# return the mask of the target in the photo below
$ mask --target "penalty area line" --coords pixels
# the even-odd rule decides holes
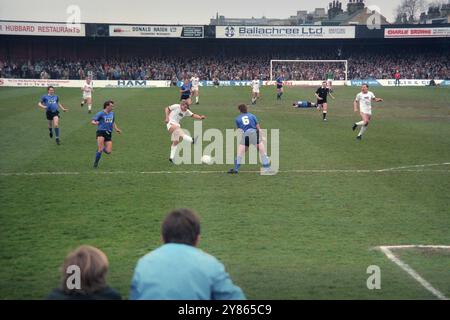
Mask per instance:
[[[96,171],[74,172],[8,172],[0,173],[0,177],[27,176],[66,176],[89,175],[89,174],[96,175],[124,175],[128,174],[149,175],[158,175],[195,174],[226,174],[226,170],[208,171],[193,170],[191,171],[119,171]],[[410,170],[381,171],[377,170],[281,170],[276,173],[283,174],[297,173],[300,174],[327,174],[340,173],[344,174],[377,173],[389,174],[398,173],[450,173],[450,170]],[[249,174],[251,173],[256,174],[262,171],[256,170],[252,171],[248,170],[241,170],[238,174]]]
[[[436,297],[441,300],[450,300],[441,292],[435,288],[412,268],[406,263],[396,256],[394,254],[391,250],[397,249],[418,248],[429,248],[446,249],[450,249],[450,246],[440,245],[395,245],[393,246],[381,246],[377,247],[386,255],[386,257],[390,260],[396,264],[404,271],[409,274],[412,278],[421,284],[425,289],[431,293]]]
[[[404,166],[391,168],[383,169],[378,170],[378,172],[392,171],[405,169],[420,168],[436,166],[443,166],[450,165],[450,162],[445,162],[443,163],[426,164],[414,165]]]
[[[406,172],[418,173],[433,172],[450,173],[450,169],[424,169],[424,168],[436,166],[445,166],[450,165],[450,161],[444,163],[426,164],[397,167],[382,169],[302,169],[280,170],[276,173],[306,173],[304,174],[313,173],[381,173]],[[218,170],[199,170],[161,171],[105,171],[91,170],[93,171],[77,172],[0,172],[0,176],[6,177],[11,176],[25,176],[66,175],[73,175],[92,174],[103,175],[126,174],[143,174],[145,175],[154,174],[219,174],[226,173],[226,171]],[[260,173],[260,170],[243,170],[239,173]]]

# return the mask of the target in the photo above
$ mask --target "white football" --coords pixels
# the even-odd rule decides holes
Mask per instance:
[[[210,165],[208,164],[212,164],[212,160],[213,161],[211,157],[212,156],[207,155],[203,155],[201,159],[202,163]]]

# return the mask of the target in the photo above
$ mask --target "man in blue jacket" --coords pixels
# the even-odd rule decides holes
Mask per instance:
[[[224,265],[214,257],[197,248],[200,236],[200,222],[198,216],[192,211],[188,209],[177,209],[169,214],[163,222],[161,230],[163,245],[147,254],[139,260],[135,269],[132,281],[130,299],[135,300],[239,300],[246,299],[241,289],[234,284],[225,270]]]

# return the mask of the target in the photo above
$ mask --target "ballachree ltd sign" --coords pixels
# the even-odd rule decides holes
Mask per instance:
[[[260,38],[267,39],[284,39],[282,38],[291,39],[341,39],[346,38],[350,39],[355,38],[355,26],[294,26],[216,26],[216,38],[241,39],[256,39]]]

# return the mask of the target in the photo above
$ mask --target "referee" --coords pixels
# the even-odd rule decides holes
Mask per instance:
[[[333,95],[331,93],[329,88],[327,88],[327,82],[323,80],[322,85],[322,86],[317,89],[315,94],[317,98],[317,106],[318,110],[321,106],[322,107],[323,117],[323,121],[327,121],[327,113],[328,109],[327,98],[328,94],[332,99],[335,99]]]

